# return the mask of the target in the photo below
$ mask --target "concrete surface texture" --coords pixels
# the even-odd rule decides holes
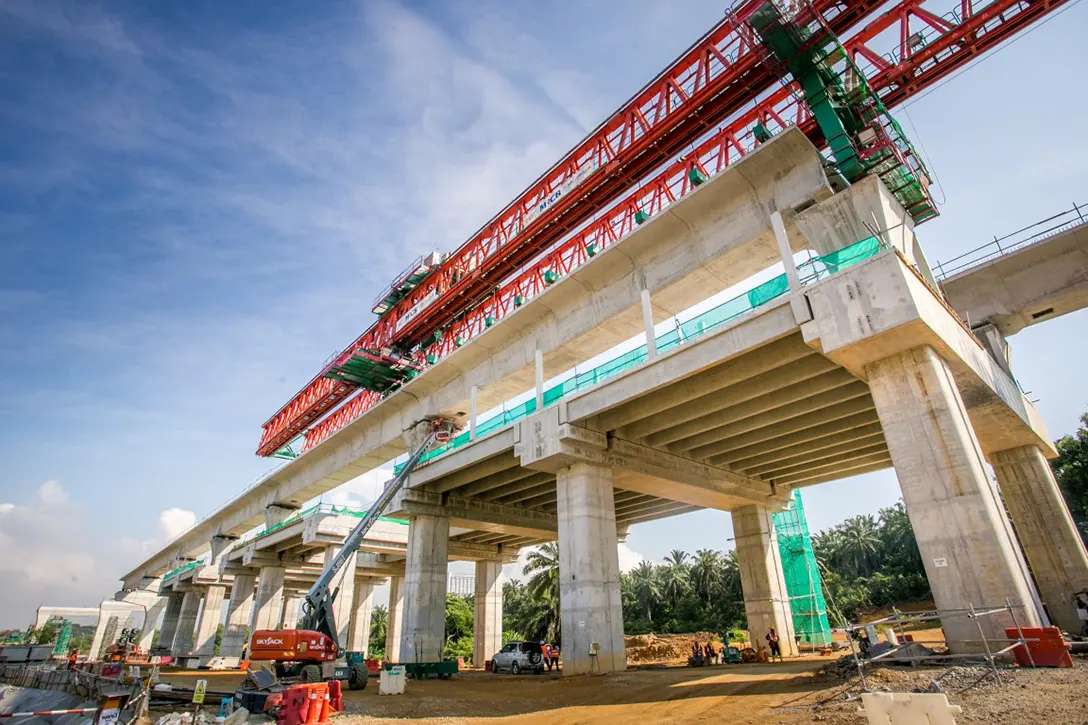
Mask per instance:
[[[965,270],[942,280],[941,285],[949,304],[973,328],[988,322],[994,324],[1004,337],[1012,336],[1024,328],[1083,308],[1088,305],[1088,225],[1083,223],[1066,231],[1044,239]]]
[[[773,628],[778,635],[782,656],[794,656],[798,654],[788,593],[771,510],[764,507],[749,506],[733,510],[732,517],[737,555],[748,627],[754,648],[767,648],[766,637]]]
[[[206,588],[204,592],[202,607],[196,626],[193,647],[194,653],[204,658],[211,658],[214,653],[215,640],[218,627],[221,622],[222,608],[224,602],[226,587],[213,585]]]
[[[1020,542],[1026,555],[1043,601],[1053,622],[1067,632],[1078,633],[1083,625],[1074,604],[1074,594],[1088,588],[1088,554],[1049,465],[1042,452],[1036,446],[1025,446],[996,453],[991,460],[1003,496]]]
[[[254,611],[252,619],[252,630],[279,629],[284,592],[284,580],[286,571],[283,567],[267,566],[260,569],[257,591],[254,603]]]
[[[433,662],[441,660],[444,643],[445,603],[446,598],[448,563],[449,518],[437,516],[420,515],[412,518],[409,525],[409,536],[404,585],[405,591],[399,662]]]
[[[225,657],[241,657],[248,643],[248,636],[253,615],[255,597],[256,575],[236,575],[233,579],[224,629],[220,650],[220,654]]]
[[[1003,522],[1004,512],[985,471],[983,456],[948,366],[931,347],[920,347],[869,365],[866,372],[933,594],[938,610],[960,610],[960,616],[948,616],[941,620],[952,652],[978,651],[979,632],[975,622],[963,615],[964,610],[1000,606],[1010,599],[1022,626],[1038,626],[1040,620],[1034,608],[1029,581],[1017,562],[1013,543]],[[1000,639],[1013,621],[1002,613],[976,620],[988,638]]]
[[[174,638],[177,632],[184,593],[175,592],[166,595],[167,603],[160,628],[158,649],[169,651],[172,646]]]
[[[192,652],[198,613],[202,602],[202,592],[192,589],[183,593],[181,606],[176,629],[171,646],[171,650],[175,655],[186,654]]]
[[[559,563],[563,668],[566,674],[602,673],[625,670],[626,663],[614,503],[612,472],[607,466],[587,463],[575,463],[558,471]]]
[[[405,597],[405,590],[403,577],[394,576],[390,578],[389,602],[387,612],[387,631],[385,647],[385,661],[396,663],[403,661],[401,655],[401,642],[404,617]]]
[[[474,640],[473,661],[476,666],[481,666],[495,655],[502,646],[503,620],[503,602],[502,595],[503,579],[501,562],[479,561],[475,566],[474,623]]]
[[[342,646],[350,651],[363,653],[365,656],[368,652],[371,628],[374,584],[376,580],[365,579],[356,581],[353,597],[353,609],[351,616],[349,637]]]

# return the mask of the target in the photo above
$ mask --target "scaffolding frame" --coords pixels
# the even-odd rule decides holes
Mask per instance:
[[[1004,605],[977,608],[970,602],[967,608],[904,613],[895,608],[891,616],[865,623],[847,624],[846,631],[852,657],[864,691],[871,692],[864,671],[865,665],[893,663],[909,664],[913,667],[928,661],[971,660],[984,660],[995,683],[999,686],[1005,685],[1000,677],[997,661],[1019,647],[1023,647],[1031,667],[1036,667],[1028,642],[1038,642],[1038,638],[1026,637],[1015,611],[1016,607],[1006,598]],[[979,636],[977,640],[911,641],[903,643],[870,658],[860,657],[860,647],[852,633],[881,625],[891,625],[898,630],[897,637],[905,641],[904,624],[939,621],[958,617],[966,617],[975,621]],[[1018,636],[1014,638],[987,637],[981,623],[981,618],[1002,613],[1009,614]],[[942,653],[919,655],[911,651],[914,644],[927,645],[972,644],[982,644],[984,651],[964,654]]]
[[[822,587],[822,579],[812,546],[811,535],[808,528],[800,490],[794,488],[792,501],[788,510],[772,514],[798,648],[805,646],[814,650],[830,647],[832,641],[830,624],[827,613],[827,606]]]

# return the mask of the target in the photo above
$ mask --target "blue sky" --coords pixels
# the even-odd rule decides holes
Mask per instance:
[[[370,299],[411,257],[432,249],[451,250],[720,17],[721,1],[559,3],[462,2],[106,3],[8,0],[0,15],[0,250],[0,572],[14,594],[0,603],[0,627],[25,623],[38,603],[89,605],[111,594],[127,565],[198,516],[217,507],[271,466],[253,455],[261,423],[370,321]],[[1086,59],[1081,37],[1088,11],[1078,4],[961,76],[914,102],[898,117],[931,162],[943,215],[918,231],[932,262],[946,258],[1088,198],[1088,141],[1078,133],[1086,102],[1071,90]],[[1085,312],[1025,331],[1013,339],[1014,366],[1056,436],[1070,431],[1088,404],[1088,388],[1076,362],[1086,354]],[[635,528],[627,544],[632,552],[658,560],[671,548],[727,548],[728,515],[707,512]],[[894,476],[889,471],[806,492],[815,528],[890,504],[899,496]]]

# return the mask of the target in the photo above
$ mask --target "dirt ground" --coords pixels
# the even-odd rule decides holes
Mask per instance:
[[[737,724],[796,725],[818,722],[840,725],[865,723],[858,713],[857,683],[819,672],[833,658],[812,656],[783,663],[690,668],[679,666],[636,667],[624,673],[595,677],[517,676],[465,671],[452,680],[408,681],[406,696],[380,697],[375,679],[364,692],[345,692],[346,711],[335,719],[341,725],[391,725],[409,720],[420,725],[498,725],[531,720],[557,725],[589,723],[678,724],[728,721]],[[935,678],[953,703],[964,707],[956,721],[962,725],[1005,724],[1088,725],[1088,658],[1076,657],[1073,669],[1002,670],[1002,687],[989,680],[988,670],[977,668],[882,668],[867,677],[871,688],[888,691],[931,690]],[[209,679],[209,690],[230,690],[238,683],[237,673],[164,673],[164,680],[190,686],[195,679]]]

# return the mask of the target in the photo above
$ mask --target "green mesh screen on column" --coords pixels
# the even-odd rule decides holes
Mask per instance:
[[[831,633],[822,586],[822,582],[813,550],[809,531],[799,490],[794,490],[792,503],[787,511],[774,514],[773,518],[783,566],[787,590],[790,600],[795,631],[802,645],[818,646],[829,645],[831,641]]]

